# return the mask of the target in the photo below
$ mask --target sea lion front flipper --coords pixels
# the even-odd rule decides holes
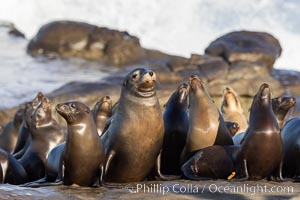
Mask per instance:
[[[161,158],[162,150],[161,150],[157,158],[156,163],[154,174],[155,174],[155,178],[159,180],[168,181],[179,179],[181,178],[181,175],[163,175],[161,172]]]
[[[267,180],[276,181],[278,182],[289,181],[289,179],[286,179],[282,177],[282,170],[283,162],[282,159],[278,167],[275,169],[273,174],[271,174],[268,178],[267,176]]]
[[[110,151],[107,157],[105,168],[104,173],[104,179],[105,177],[106,176],[110,165],[116,153],[114,152],[116,151]]]

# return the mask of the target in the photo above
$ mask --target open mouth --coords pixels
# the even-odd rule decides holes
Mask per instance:
[[[139,92],[146,93],[152,92],[154,91],[155,81],[156,80],[149,80],[151,81],[147,81],[140,83],[142,84],[139,84],[138,88]]]
[[[269,98],[270,93],[270,89],[268,85],[267,84],[263,84],[265,85],[262,85],[261,92],[261,96],[260,94],[261,98],[261,99],[265,99]]]

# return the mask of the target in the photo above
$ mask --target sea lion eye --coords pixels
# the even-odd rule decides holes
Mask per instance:
[[[134,73],[132,76],[133,79],[137,78],[138,74],[139,73]]]
[[[75,109],[76,107],[76,106],[73,102],[71,105],[71,108]]]

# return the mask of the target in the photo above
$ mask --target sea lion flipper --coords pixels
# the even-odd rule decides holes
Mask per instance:
[[[267,178],[268,180],[280,182],[287,181],[289,180],[282,177],[282,171],[283,161],[282,159],[278,167],[275,169],[273,174],[272,174],[268,177]]]
[[[237,174],[239,175],[235,178],[234,178],[230,180],[239,181],[245,181],[249,179],[249,175],[247,165],[247,160],[245,159],[243,159],[243,162],[241,167],[239,171],[240,172],[244,173],[241,175],[242,174]]]
[[[107,175],[108,170],[111,163],[116,153],[114,152],[116,151],[111,150],[113,151],[110,151],[107,157],[105,168],[104,173],[104,175]]]
[[[161,156],[162,152],[161,150],[157,158],[156,163],[155,169],[154,174],[155,172],[155,178],[159,180],[169,181],[179,179],[181,178],[181,175],[166,175],[162,174],[161,169]]]

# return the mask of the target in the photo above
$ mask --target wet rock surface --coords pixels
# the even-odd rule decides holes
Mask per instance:
[[[300,195],[299,189],[300,185],[299,183],[286,182],[280,183],[265,181],[254,181],[234,182],[218,180],[214,181],[195,181],[179,180],[181,181],[159,182],[144,182],[120,185],[116,187],[104,187],[94,188],[71,186],[56,186],[36,188],[25,188],[6,184],[4,185],[0,185],[0,199],[51,199],[55,200],[72,199],[163,199],[167,200],[176,199],[219,199],[219,198],[232,200],[249,199],[298,199]]]

